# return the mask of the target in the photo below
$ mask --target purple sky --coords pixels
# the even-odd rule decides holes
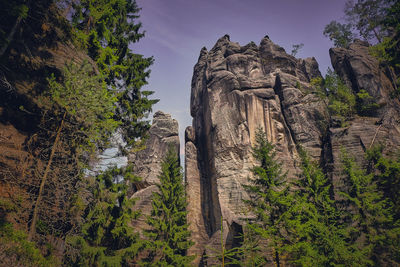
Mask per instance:
[[[149,56],[154,56],[155,61],[151,68],[151,74],[148,85],[144,89],[155,91],[154,97],[161,101],[154,107],[154,111],[161,110],[170,114],[179,121],[181,142],[183,142],[183,134],[185,127],[192,124],[189,110],[190,102],[191,79],[193,72],[193,67],[197,61],[200,50],[204,45],[209,51],[218,39],[226,34],[230,34],[230,40],[244,45],[253,40],[258,45],[264,36],[268,35],[273,42],[283,47],[289,54],[293,44],[304,43],[303,47],[296,56],[303,58],[315,56],[320,66],[320,71],[324,74],[331,65],[328,51],[332,44],[322,33],[325,25],[332,20],[342,20],[345,0],[199,0],[135,0],[141,9],[139,16],[146,34],[134,47],[134,52]]]

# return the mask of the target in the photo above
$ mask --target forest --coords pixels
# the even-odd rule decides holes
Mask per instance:
[[[311,75],[308,66],[296,66],[287,80],[282,72],[300,59],[294,58],[303,44],[294,45],[292,54],[266,60],[261,53],[263,44],[236,48],[223,36],[209,53],[202,50],[193,75],[191,100],[194,134],[186,130],[185,165],[181,166],[181,151],[167,141],[159,145],[164,125],[157,131],[149,116],[158,100],[153,97],[154,91],[145,90],[155,58],[136,53],[133,45],[146,38],[140,19],[140,8],[135,0],[0,0],[0,152],[0,266],[400,266],[400,142],[400,65],[400,2],[392,0],[366,0],[348,1],[344,11],[345,23],[331,21],[322,33],[338,51],[353,51],[359,41],[368,44],[367,55],[377,67],[366,76],[380,77],[383,86],[354,85],[358,73],[351,74],[346,80],[344,72],[355,67],[345,65],[343,73],[330,69],[324,74]],[[220,53],[228,66],[237,54],[249,55],[257,50],[263,64],[279,70],[270,91],[279,102],[284,124],[286,141],[275,134],[281,128],[246,124],[247,134],[238,145],[232,141],[220,150],[220,136],[237,134],[238,130],[223,134],[219,123],[230,124],[213,117],[210,88],[221,81],[216,78],[220,67],[214,60],[224,45],[229,48]],[[289,105],[285,101],[287,87],[302,95],[312,111],[322,109],[311,118],[303,116],[322,133],[318,151],[297,136],[296,128],[289,125]],[[118,140],[118,152],[129,159],[126,166],[94,170],[102,152],[114,145],[115,136]],[[244,165],[238,184],[223,184],[233,171],[218,168],[218,164],[237,150]],[[357,122],[363,132],[371,131],[366,144],[359,137],[363,153],[352,153],[353,147],[344,141],[333,142],[336,132],[351,134]],[[157,165],[154,183],[138,174],[144,169],[143,152],[147,160]],[[264,87],[248,85],[240,88],[225,82],[241,94]],[[232,194],[237,189],[241,196],[235,205],[226,195]],[[196,204],[192,178],[198,174],[199,180],[194,189],[199,195],[200,202]],[[152,190],[145,199],[136,193],[151,186]],[[207,92],[198,93],[194,88],[203,82]],[[265,94],[258,101],[268,101],[273,98]],[[143,210],[136,207],[144,201],[148,202]],[[158,144],[164,151],[150,151]],[[392,136],[389,143],[381,142],[386,136]],[[203,67],[208,68],[203,77],[199,74]],[[231,205],[246,212],[232,211]],[[197,150],[190,155],[191,143]],[[288,143],[288,152],[280,147]],[[192,157],[196,157],[195,164],[190,166]]]

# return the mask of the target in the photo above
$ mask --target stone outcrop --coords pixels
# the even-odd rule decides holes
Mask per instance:
[[[145,225],[146,215],[150,215],[151,207],[151,201],[152,193],[158,189],[156,185],[159,181],[158,175],[159,176],[161,169],[161,163],[168,151],[170,145],[174,148],[179,157],[179,147],[180,147],[178,131],[178,122],[169,115],[161,111],[157,111],[154,115],[152,125],[149,131],[149,136],[145,144],[145,149],[129,155],[128,161],[134,163],[134,174],[142,178],[140,183],[134,183],[133,193],[131,197],[132,198],[136,199],[135,208],[140,209],[143,215],[137,220],[133,222],[133,226],[138,229],[143,229],[147,226]]]
[[[398,99],[390,97],[391,93],[394,89],[390,81],[390,76],[386,74],[379,65],[379,61],[369,54],[368,43],[357,40],[347,48],[332,48],[329,52],[334,69],[347,85],[355,93],[364,90],[370,94],[381,107],[379,108],[374,116],[364,117],[356,117],[349,122],[347,126],[343,128],[337,127],[331,127],[329,131],[329,136],[330,142],[325,144],[331,148],[325,150],[331,155],[326,155],[331,171],[333,186],[338,190],[343,186],[343,181],[340,177],[340,155],[343,148],[349,153],[355,157],[359,164],[363,163],[363,155],[366,149],[370,148],[374,145],[380,144],[384,146],[384,154],[389,155],[397,151],[400,146],[400,104]]]
[[[284,49],[275,44],[266,36],[259,46],[253,43],[243,46],[230,41],[228,36],[223,36],[209,52],[203,47],[198,62],[194,68],[191,98],[191,113],[194,123],[186,131],[186,178],[189,200],[189,221],[194,229],[194,237],[196,244],[191,253],[201,255],[206,248],[216,246],[220,239],[221,222],[224,229],[225,240],[231,240],[241,232],[242,218],[247,211],[241,199],[249,198],[242,187],[252,173],[248,170],[256,163],[251,154],[251,147],[254,143],[256,129],[261,128],[266,131],[268,138],[276,147],[278,157],[291,176],[297,172],[298,158],[296,144],[302,144],[316,160],[320,160],[323,150],[323,141],[328,125],[322,122],[329,120],[326,105],[312,90],[310,79],[321,76],[314,58],[302,60],[287,54]]]
[[[189,222],[195,244],[189,251],[191,255],[197,255],[195,263],[201,265],[201,255],[220,246],[221,234],[221,225],[224,230],[224,241],[227,248],[235,246],[235,239],[242,231],[243,219],[247,212],[242,200],[249,197],[242,186],[251,176],[250,168],[256,164],[251,153],[251,147],[254,143],[256,129],[260,128],[265,131],[270,142],[275,145],[277,156],[284,170],[288,170],[288,177],[293,179],[299,171],[298,145],[302,146],[314,160],[318,161],[333,181],[337,190],[340,185],[340,150],[342,146],[362,162],[362,153],[373,144],[382,143],[388,145],[392,150],[400,147],[399,114],[399,102],[389,97],[392,87],[389,79],[379,67],[379,63],[368,54],[368,47],[358,40],[347,49],[337,48],[329,50],[335,70],[356,93],[363,89],[379,101],[380,107],[375,117],[360,117],[355,115],[346,128],[335,127],[328,112],[327,101],[317,93],[311,84],[311,79],[321,76],[315,58],[299,59],[287,54],[283,48],[273,43],[267,36],[262,39],[259,46],[252,42],[244,46],[231,41],[227,35],[218,40],[214,47],[209,51],[204,47],[201,51],[198,61],[194,68],[191,90],[191,115],[193,119],[192,125],[186,129],[185,140],[185,169],[188,199]]]

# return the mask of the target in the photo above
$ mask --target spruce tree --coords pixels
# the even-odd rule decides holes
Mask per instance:
[[[262,129],[258,129],[256,133],[256,143],[253,149],[253,157],[258,161],[260,165],[253,167],[251,170],[254,176],[249,185],[245,185],[245,189],[249,192],[251,199],[245,202],[249,205],[250,209],[256,217],[254,222],[248,223],[251,230],[268,242],[269,248],[273,250],[273,257],[276,265],[280,267],[281,256],[286,240],[284,233],[284,224],[283,219],[289,210],[292,203],[291,195],[289,192],[288,184],[286,180],[286,173],[283,173],[281,166],[277,161],[274,147],[268,140],[265,133]]]
[[[80,1],[71,1],[73,34],[78,45],[87,51],[88,55],[96,62],[107,83],[117,94],[118,109],[116,110],[115,119],[121,122],[121,128],[123,137],[129,145],[133,145],[137,138],[144,136],[149,128],[148,121],[143,120],[147,112],[151,111],[151,107],[159,100],[151,100],[147,98],[154,92],[150,91],[142,91],[141,87],[147,83],[146,80],[150,73],[147,68],[153,63],[153,58],[145,58],[141,55],[133,53],[131,46],[145,35],[141,31],[141,23],[137,22],[139,9],[135,0],[82,0]]]
[[[176,151],[171,146],[161,165],[161,172],[159,176],[160,182],[157,186],[158,192],[153,192],[151,215],[147,218],[147,223],[151,228],[145,231],[145,235],[149,238],[148,247],[148,257],[144,261],[144,266],[190,266],[190,262],[193,260],[193,256],[186,256],[187,250],[193,243],[190,240],[190,233],[188,229],[186,208],[187,204],[181,169]]]
[[[330,182],[316,162],[312,161],[303,149],[300,147],[298,149],[301,161],[301,173],[293,184],[295,188],[293,205],[288,215],[284,220],[289,233],[290,243],[285,247],[289,254],[289,261],[300,266],[335,266],[339,265],[350,266],[362,264],[362,255],[355,245],[347,243],[349,237],[346,226],[340,223],[341,212],[336,208],[336,204],[332,196]]]
[[[135,201],[128,197],[128,183],[134,183],[140,179],[132,173],[132,165],[124,169],[112,168],[99,175],[93,180],[88,180],[88,186],[93,195],[86,208],[84,218],[85,222],[82,226],[81,235],[69,236],[67,239],[68,248],[64,260],[65,265],[82,266],[124,266],[137,263],[136,255],[144,248],[144,243],[140,240],[139,235],[130,225],[131,221],[138,218],[141,212],[132,210]]]
[[[387,262],[391,265],[395,265],[400,263],[400,197],[398,193],[400,189],[400,154],[392,158],[386,157],[382,155],[383,147],[381,146],[376,146],[366,151],[366,158],[369,164],[367,170],[369,173],[373,173],[374,177],[373,180],[377,185],[377,189],[383,194],[385,207],[388,211],[387,223],[384,225],[386,238],[383,242],[379,243],[376,249],[380,253],[384,254]]]
[[[393,221],[390,204],[388,206],[388,201],[384,197],[383,192],[379,190],[373,173],[365,170],[356,165],[355,160],[346,153],[346,151],[342,150],[342,157],[343,173],[347,183],[347,188],[340,193],[348,202],[350,207],[347,216],[347,221],[351,222],[355,229],[352,233],[353,241],[361,248],[366,259],[365,262],[371,265],[381,264],[384,262],[383,255],[389,252],[386,245],[390,236],[396,236],[396,229],[390,229]]]

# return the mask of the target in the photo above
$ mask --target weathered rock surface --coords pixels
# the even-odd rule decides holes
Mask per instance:
[[[156,185],[159,181],[158,175],[159,176],[161,169],[161,163],[168,151],[170,145],[173,147],[178,155],[179,157],[179,147],[180,147],[178,131],[178,122],[169,115],[161,111],[157,111],[154,115],[152,125],[149,131],[149,137],[145,144],[146,148],[138,152],[130,154],[128,160],[134,164],[134,174],[142,178],[141,182],[134,185],[133,192],[131,198],[136,198],[135,209],[140,209],[143,215],[137,220],[133,222],[133,226],[138,229],[143,229],[147,226],[145,225],[146,215],[150,215],[151,207],[151,201],[152,193],[158,189]]]
[[[340,177],[340,159],[341,149],[345,149],[349,153],[357,160],[359,164],[363,164],[363,156],[366,149],[370,148],[374,145],[381,144],[385,147],[383,153],[389,155],[396,151],[400,148],[400,104],[398,100],[389,96],[394,90],[389,78],[384,72],[375,58],[369,54],[368,43],[357,40],[347,49],[341,48],[333,48],[329,50],[333,67],[338,74],[356,94],[361,90],[367,91],[381,106],[376,115],[369,117],[356,117],[344,128],[331,127],[329,131],[329,137],[330,141],[325,144],[331,148],[325,150],[331,154],[326,156],[328,162],[332,171],[332,178],[333,184],[337,191],[343,186],[344,182]]]
[[[194,68],[191,92],[191,114],[194,122],[186,130],[185,144],[186,162],[185,168],[188,197],[189,222],[196,245],[189,250],[190,254],[198,256],[195,263],[201,265],[201,255],[211,253],[220,246],[221,234],[220,230],[222,224],[225,245],[228,249],[236,244],[234,237],[242,231],[243,218],[247,212],[242,200],[249,197],[242,187],[251,175],[250,168],[256,163],[251,154],[251,147],[254,143],[256,129],[261,128],[265,131],[269,140],[275,145],[278,159],[290,178],[295,179],[299,162],[297,149],[300,144],[313,159],[318,161],[331,179],[336,193],[345,184],[340,174],[340,156],[342,148],[355,157],[359,163],[363,164],[363,154],[367,148],[380,143],[386,146],[384,153],[388,154],[400,148],[400,102],[389,97],[393,89],[390,79],[380,67],[378,61],[369,55],[367,43],[357,41],[347,49],[335,48],[330,50],[332,64],[335,70],[355,94],[363,89],[376,99],[380,107],[375,116],[361,117],[356,114],[344,129],[336,126],[329,114],[326,100],[316,93],[310,83],[312,78],[321,77],[315,58],[298,59],[286,53],[284,49],[275,44],[266,36],[258,46],[252,42],[244,46],[230,41],[227,35],[218,40],[215,46],[208,52],[204,47]],[[210,258],[207,263],[214,264]]]
[[[251,154],[251,147],[254,143],[256,129],[261,128],[265,130],[269,139],[276,147],[278,157],[291,176],[298,171],[298,158],[296,144],[301,144],[316,160],[320,160],[323,150],[323,141],[328,125],[323,123],[329,119],[326,106],[322,100],[312,93],[310,79],[321,76],[315,59],[301,60],[287,54],[284,49],[275,44],[266,36],[259,46],[253,43],[243,46],[230,41],[228,36],[223,36],[209,52],[203,47],[198,62],[194,68],[194,73],[192,81],[191,110],[193,125],[186,130],[186,180],[189,199],[189,221],[193,228],[196,245],[190,252],[199,256],[205,248],[217,246],[220,239],[220,230],[222,222],[227,240],[241,232],[242,218],[246,211],[242,199],[249,198],[242,187],[251,175],[250,168],[256,163]],[[227,247],[234,245],[231,241],[227,241]],[[196,264],[200,261],[198,256]]]

